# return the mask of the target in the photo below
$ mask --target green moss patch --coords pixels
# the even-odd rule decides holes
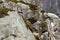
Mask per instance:
[[[13,10],[6,8],[0,8],[0,18],[1,18],[8,15],[7,12],[9,11],[13,11]]]

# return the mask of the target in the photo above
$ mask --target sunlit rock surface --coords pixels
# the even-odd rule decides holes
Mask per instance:
[[[24,21],[20,15],[18,15],[18,13],[13,11],[12,12],[8,12],[9,16],[6,16],[2,18],[0,18],[0,40],[35,40],[35,39],[30,30],[26,28],[26,26],[24,22]]]

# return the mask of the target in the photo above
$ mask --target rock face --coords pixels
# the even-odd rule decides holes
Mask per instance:
[[[8,12],[9,16],[6,16],[2,18],[0,18],[0,40],[35,40],[35,39],[30,30],[26,28],[26,26],[21,16],[19,15],[17,14],[19,13],[12,11],[11,13],[10,11]]]

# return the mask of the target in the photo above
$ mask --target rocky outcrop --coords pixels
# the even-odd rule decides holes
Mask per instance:
[[[11,11],[8,12],[9,16],[6,16],[2,18],[0,18],[0,40],[35,40],[35,39],[30,30],[26,28],[26,26],[24,22],[24,21],[20,15],[18,15],[18,13],[14,11],[10,12]]]

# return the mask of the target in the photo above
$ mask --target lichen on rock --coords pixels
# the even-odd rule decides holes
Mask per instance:
[[[19,14],[15,11],[10,12],[12,11],[10,11],[8,12],[9,16],[6,16],[2,18],[0,18],[0,40],[35,40],[35,39],[30,30],[26,28],[26,26],[24,22],[24,21],[20,15],[17,15]]]

